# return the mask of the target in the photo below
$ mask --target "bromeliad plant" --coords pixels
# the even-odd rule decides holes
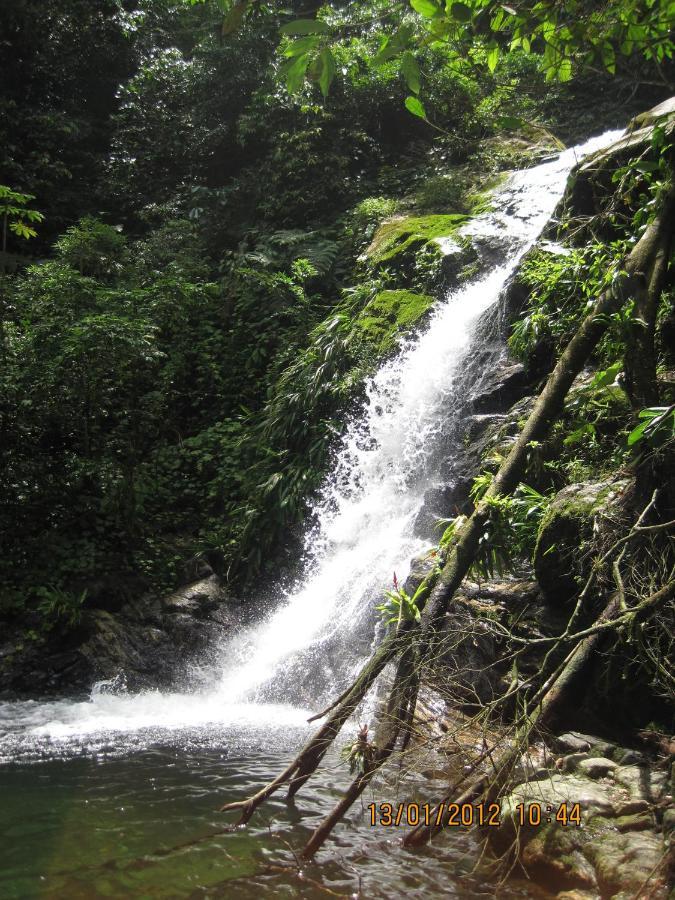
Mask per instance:
[[[402,621],[411,621],[420,622],[421,616],[420,610],[417,604],[421,591],[421,585],[415,592],[412,597],[400,586],[395,572],[393,578],[394,589],[385,591],[386,601],[375,608],[381,613],[385,625],[397,624]]]

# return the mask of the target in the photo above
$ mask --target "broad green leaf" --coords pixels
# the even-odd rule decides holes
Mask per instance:
[[[321,35],[310,35],[294,40],[284,49],[283,54],[286,57],[297,57],[314,49],[323,39]]]
[[[627,442],[627,446],[632,446],[642,439],[647,428],[651,423],[651,419],[643,421],[628,435]]]
[[[572,63],[569,58],[565,57],[561,61],[558,68],[558,79],[562,82],[566,82],[570,80],[572,76]]]
[[[296,93],[301,89],[310,61],[310,55],[306,53],[282,64],[281,69],[282,75],[284,76],[289,93]]]
[[[388,37],[383,40],[377,53],[373,60],[373,64],[378,66],[396,56],[407,47],[414,32],[414,26],[407,24],[402,26],[390,37]]]
[[[499,59],[500,51],[498,46],[495,46],[489,49],[487,57],[487,65],[490,72],[494,72],[497,65]]]
[[[605,43],[602,48],[602,60],[605,67],[610,74],[616,74],[616,68],[615,53],[611,44]]]
[[[464,23],[469,22],[472,17],[471,8],[464,3],[460,2],[451,3],[450,12],[452,16],[456,21]]]
[[[432,18],[442,13],[439,6],[431,0],[410,0],[411,7],[416,11],[426,18]]]
[[[593,387],[606,387],[614,383],[618,374],[622,371],[624,365],[620,362],[617,362],[608,367],[608,368],[597,373],[594,378],[591,385]]]
[[[506,17],[506,14],[503,8],[499,8],[492,19],[490,24],[491,30],[496,32],[499,31]]]
[[[324,48],[319,57],[319,62],[321,67],[319,77],[319,85],[324,97],[328,95],[329,90],[336,73],[336,64],[332,53],[329,48]]]
[[[414,94],[419,94],[421,86],[420,79],[420,71],[418,63],[414,56],[410,51],[406,51],[402,59],[402,71],[408,87]]]
[[[414,115],[423,119],[427,118],[426,112],[424,106],[418,98],[413,96],[408,96],[405,101],[405,107]]]
[[[284,25],[279,29],[280,33],[287,36],[299,36],[315,34],[325,34],[330,33],[331,29],[325,22],[315,19],[299,19]]]

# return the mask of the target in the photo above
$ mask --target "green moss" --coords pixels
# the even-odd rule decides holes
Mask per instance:
[[[434,297],[424,294],[420,294],[405,290],[384,290],[377,294],[364,308],[353,322],[353,330],[378,357],[385,356],[395,348],[399,337],[408,332],[419,322],[434,302]]]
[[[435,214],[393,220],[384,223],[379,227],[367,252],[369,259],[376,264],[389,263],[409,253],[414,253],[435,239],[451,236],[469,217],[463,214]]]

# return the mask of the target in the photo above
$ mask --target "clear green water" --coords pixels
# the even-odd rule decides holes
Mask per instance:
[[[107,745],[99,740],[79,749],[47,742],[40,744],[30,761],[0,764],[0,896],[5,900],[24,898],[117,898],[286,897],[319,898],[335,896],[392,897],[495,897],[495,889],[480,873],[470,874],[480,855],[473,836],[457,832],[443,837],[435,847],[413,853],[402,850],[393,829],[370,828],[366,796],[312,865],[299,867],[292,852],[301,846],[348,780],[347,772],[334,758],[290,805],[281,794],[260,811],[247,828],[223,834],[228,818],[215,810],[227,800],[243,797],[279,771],[305,734],[289,729],[265,737],[262,731],[242,755],[238,735],[220,735],[221,748],[213,747],[215,735],[174,732],[164,744],[141,746]],[[526,885],[512,884],[502,896],[541,896]],[[380,796],[395,793],[380,785]],[[48,758],[50,752],[58,752],[61,758]]]

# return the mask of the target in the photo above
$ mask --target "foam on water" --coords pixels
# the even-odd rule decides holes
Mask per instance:
[[[0,703],[0,755],[20,755],[32,741],[80,744],[95,734],[122,735],[132,732],[222,727],[256,731],[264,724],[269,735],[282,728],[303,728],[308,711],[346,682],[367,652],[376,632],[374,610],[395,571],[404,576],[412,556],[427,545],[412,535],[412,525],[422,503],[424,492],[434,481],[440,442],[453,412],[453,391],[473,360],[467,356],[479,317],[495,304],[515,266],[540,233],[562,194],[568,173],[578,159],[614,141],[620,132],[609,132],[542,164],[513,175],[495,197],[495,211],[473,218],[463,232],[478,238],[497,237],[506,248],[494,269],[438,302],[423,335],[402,345],[399,355],[384,364],[367,385],[367,402],[359,417],[350,422],[313,516],[318,525],[307,535],[306,556],[308,561],[303,582],[280,598],[267,618],[235,635],[222,650],[222,667],[207,689],[188,693],[151,692],[134,695],[95,691],[87,702]]]

